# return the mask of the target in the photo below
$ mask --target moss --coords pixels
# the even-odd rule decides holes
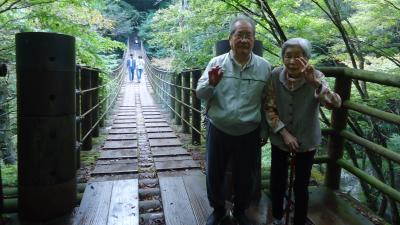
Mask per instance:
[[[93,151],[82,151],[80,152],[81,158],[81,163],[84,165],[91,165],[95,164],[95,163],[97,159],[100,155],[100,153],[101,152],[92,150]]]

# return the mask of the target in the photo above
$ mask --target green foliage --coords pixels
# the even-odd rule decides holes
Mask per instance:
[[[209,60],[213,55],[213,46],[217,40],[227,39],[228,35],[228,25],[233,12],[232,10],[228,10],[226,6],[221,2],[210,0],[194,0],[189,2],[189,9],[183,9],[180,2],[177,2],[164,9],[162,9],[153,14],[145,21],[139,34],[151,46],[157,46],[156,50],[161,51],[158,56],[166,56],[173,57],[174,68],[178,71],[185,68],[204,67]]]
[[[268,143],[262,147],[262,156],[261,163],[263,170],[270,167],[271,163],[271,147],[270,143]]]
[[[17,181],[18,183],[17,176],[18,172],[17,171],[17,164],[11,165],[6,165],[2,164],[1,167],[1,174],[2,182],[4,187],[13,187],[17,186]]]

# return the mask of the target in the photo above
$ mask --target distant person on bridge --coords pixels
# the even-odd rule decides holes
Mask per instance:
[[[264,59],[252,53],[255,39],[255,25],[251,19],[241,16],[236,18],[231,22],[229,40],[231,51],[212,59],[199,80],[196,92],[198,97],[207,100],[207,116],[208,120],[207,131],[207,163],[206,174],[208,199],[214,210],[207,220],[207,225],[217,225],[225,215],[225,190],[224,183],[225,173],[229,159],[232,159],[234,197],[233,201],[234,205],[233,215],[240,225],[251,224],[244,212],[249,207],[255,188],[256,171],[255,167],[258,154],[267,137],[266,128],[266,121],[263,121],[265,125],[262,130],[262,105],[263,96],[271,71],[270,63]]]
[[[130,58],[127,61],[127,66],[129,74],[129,81],[133,81],[134,77],[136,62],[137,61],[133,58],[133,54],[130,54]]]
[[[145,63],[143,58],[141,57],[143,56],[138,56],[137,63],[137,76],[138,82],[140,82],[142,73],[144,69],[144,63]]]
[[[342,106],[340,96],[330,90],[322,72],[315,69],[309,62],[311,55],[311,45],[309,41],[301,38],[294,38],[286,41],[282,46],[281,55],[284,66],[273,69],[271,78],[268,83],[264,107],[267,121],[271,129],[270,136],[272,153],[271,160],[271,176],[270,191],[272,199],[272,214],[275,219],[272,224],[277,225],[283,224],[283,215],[284,213],[283,204],[285,192],[287,188],[288,168],[288,161],[290,153],[294,160],[294,181],[293,186],[295,201],[294,225],[305,225],[308,205],[308,186],[315,153],[321,142],[321,134],[319,118],[319,109],[320,103],[330,109]]]

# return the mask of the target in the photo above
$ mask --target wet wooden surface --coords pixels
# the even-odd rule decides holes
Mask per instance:
[[[171,159],[173,160],[159,161],[155,161],[155,166],[157,171],[174,170],[182,170],[187,169],[200,168],[199,164],[193,160],[192,159],[188,160],[177,160]]]
[[[178,146],[182,146],[182,143],[176,138],[169,139],[163,138],[165,139],[149,139],[150,145],[152,147],[161,147]]]
[[[110,129],[109,134],[136,134],[137,132],[138,131],[134,128],[124,128],[122,129]]]
[[[152,153],[154,157],[170,156],[177,155],[190,155],[186,150],[181,147],[153,147],[155,148],[151,148]]]
[[[104,145],[103,148],[104,150],[109,149],[130,149],[137,148],[137,141],[135,140],[107,140]]]
[[[154,133],[169,132],[173,132],[173,130],[169,127],[146,127],[146,132],[150,133]]]
[[[164,132],[162,133],[148,133],[147,135],[149,139],[159,139],[168,138],[166,139],[171,138],[177,138],[176,134],[172,132]]]
[[[109,134],[106,139],[108,140],[106,141],[111,141],[115,140],[113,141],[126,140],[136,140],[137,138],[137,134]]]
[[[110,159],[127,158],[137,158],[137,151],[132,149],[120,149],[122,150],[105,151],[101,151],[99,158],[100,159]]]
[[[308,217],[314,224],[319,225],[374,225],[346,202],[338,197],[334,192],[324,187],[320,187],[316,188],[310,188],[310,197]]]
[[[126,174],[133,173],[137,173],[138,169],[137,168],[137,161],[136,159],[135,163],[118,163],[114,162],[113,164],[96,164],[95,168],[92,172],[91,174],[92,176],[101,175],[120,174]]]
[[[169,127],[168,123],[157,123],[154,122],[150,123],[145,123],[145,127]]]
[[[133,179],[131,180],[123,180],[88,183],[84,193],[81,205],[76,215],[73,225],[130,225],[139,225],[138,196],[138,180]]]

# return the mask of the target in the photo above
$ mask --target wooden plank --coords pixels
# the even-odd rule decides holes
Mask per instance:
[[[169,127],[169,124],[165,122],[163,123],[146,123],[145,121],[145,127]]]
[[[155,147],[178,146],[182,146],[182,143],[176,138],[172,139],[149,139],[149,142],[151,147]]]
[[[100,159],[95,163],[98,165],[103,165],[120,164],[137,164],[137,159],[135,158],[122,159],[116,158],[118,159],[113,158],[115,159]]]
[[[120,111],[116,114],[119,116],[136,116],[136,112],[122,112]]]
[[[109,205],[111,197],[113,182],[97,182],[93,183],[88,183],[85,189],[79,210],[76,215],[73,225],[90,225],[107,224],[108,217]]]
[[[164,123],[168,122],[164,119],[145,119],[145,123],[153,123],[166,122]]]
[[[131,158],[137,158],[137,152],[136,150],[128,149],[120,149],[122,150],[117,150],[101,151],[100,155],[98,159],[114,159]]]
[[[146,127],[146,131],[149,133],[167,132],[173,132],[173,130],[169,127]]]
[[[201,176],[186,176],[182,177],[191,205],[193,211],[198,224],[206,224],[207,217],[211,214],[212,210],[209,204],[207,196],[206,179],[205,175]]]
[[[124,140],[137,140],[137,134],[111,134],[109,135],[108,135],[106,140],[112,141],[115,140],[113,141]]]
[[[114,122],[115,120],[122,121],[127,121],[128,119],[128,121],[132,120],[136,121],[136,117],[132,117],[128,116],[130,117],[120,116],[116,117],[118,116],[114,117]]]
[[[136,140],[120,140],[116,141],[106,141],[103,147],[103,149],[126,149],[135,148],[139,147],[136,145],[138,145]]]
[[[160,115],[143,115],[144,119],[162,119],[164,118]]]
[[[186,169],[199,168],[199,164],[193,160],[174,160],[170,161],[155,161],[155,166],[157,171],[172,170],[179,170]]]
[[[324,187],[320,187],[316,188],[310,188],[310,195],[308,215],[309,218],[314,224],[323,225],[373,225],[368,219],[363,216],[347,203],[343,200],[336,196],[334,192]]]
[[[138,131],[134,128],[126,128],[124,129],[110,129],[109,134],[136,134],[137,132]]]
[[[163,177],[159,179],[160,181],[160,187],[163,205],[165,219],[166,225],[193,225],[197,224],[196,219],[191,208],[188,195],[187,195],[183,181],[182,177]]]
[[[114,117],[116,118],[114,119],[136,119],[136,115],[132,116],[133,115],[118,115]]]
[[[158,157],[153,157],[154,161],[160,161],[158,162],[165,161],[182,160],[192,160],[192,156],[188,155],[185,155],[181,156],[174,156]]]
[[[155,139],[172,138],[177,138],[176,134],[173,132],[164,132],[162,133],[148,133],[147,135],[149,139]]]
[[[142,110],[148,112],[150,111],[151,112],[155,111],[160,112],[160,109],[156,107],[148,107],[144,106],[143,105]]]
[[[108,216],[108,221],[107,225],[139,225],[139,212],[138,189],[138,180],[136,179],[134,180],[124,180],[114,181],[113,191],[111,197],[110,210]]]
[[[112,125],[112,129],[116,129],[131,128],[135,128],[137,127],[136,123],[120,123],[118,124],[114,124]]]
[[[135,174],[120,174],[114,175],[116,174],[107,175],[95,176],[90,178],[90,182],[95,182],[108,181],[121,180],[134,179],[138,179],[138,175],[137,173]]]
[[[142,113],[145,115],[161,115],[161,113],[160,112],[150,111],[143,111]]]
[[[199,169],[192,169],[188,170],[179,170],[173,171],[169,170],[165,171],[159,171],[158,170],[157,175],[160,179],[160,177],[173,177],[184,176],[188,176],[197,175],[195,176],[203,175],[203,172]]]
[[[153,157],[171,156],[178,155],[190,155],[186,150],[181,147],[152,147],[151,149]]]
[[[92,171],[91,175],[96,175],[115,174],[122,174],[133,173],[137,173],[137,164],[112,164],[108,165],[96,164],[96,166],[94,170]]]
[[[127,119],[123,120],[117,119],[113,121],[114,124],[118,124],[131,123],[135,123],[137,122],[136,119]]]

